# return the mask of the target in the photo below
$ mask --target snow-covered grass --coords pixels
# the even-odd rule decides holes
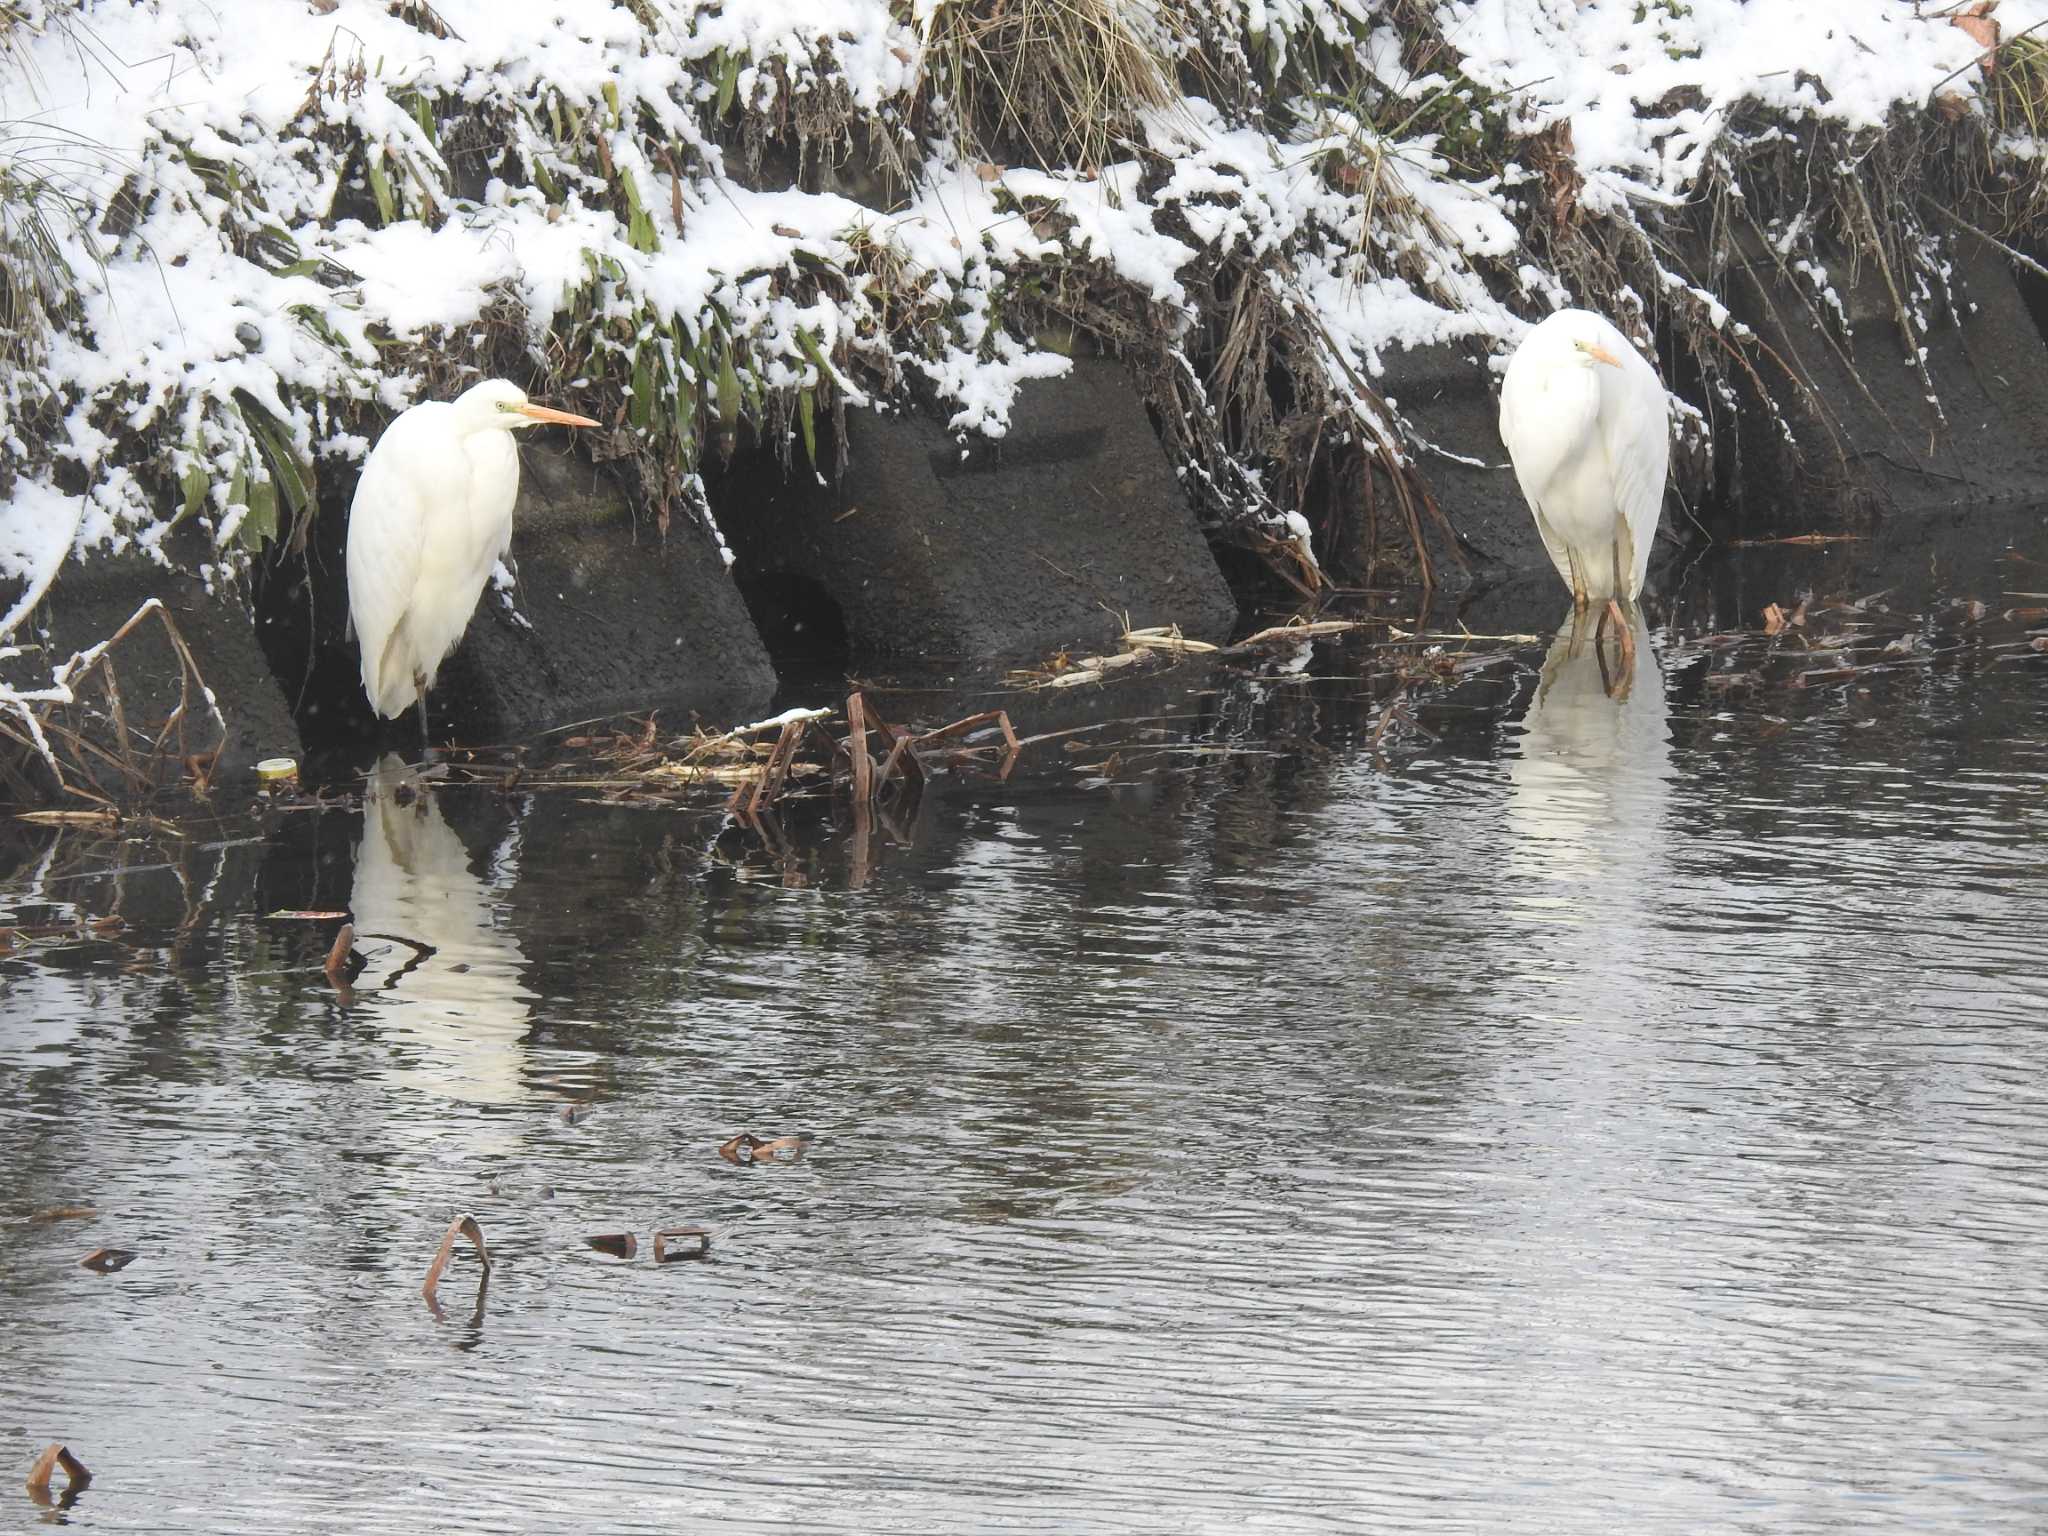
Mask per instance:
[[[1311,569],[1302,457],[1348,450],[1399,467],[1406,431],[1379,386],[1401,349],[1455,342],[1497,352],[1557,303],[1595,301],[1646,340],[1658,324],[1742,348],[1709,279],[1674,257],[1673,231],[1737,204],[1825,291],[1845,226],[1830,210],[1877,145],[1972,145],[1989,180],[2036,155],[2048,0],[2007,0],[1998,10],[2013,67],[1985,88],[1978,35],[1913,0],[864,0],[134,0],[0,0],[0,270],[21,282],[18,230],[39,210],[40,300],[10,303],[0,369],[0,573],[26,583],[0,634],[14,636],[64,557],[91,548],[156,550],[175,519],[202,523],[227,568],[342,485],[388,413],[480,370],[505,371],[612,424],[599,450],[634,467],[651,510],[704,513],[697,463],[745,431],[817,457],[821,412],[894,396],[938,403],[958,428],[1000,432],[1019,384],[1069,366],[1042,338],[1061,325],[1095,332],[1144,362],[1188,488],[1208,518]],[[1760,166],[1801,164],[1807,192],[1768,197]],[[2029,218],[2039,203],[2032,169],[2002,186]],[[1266,397],[1272,363],[1293,381],[1285,404]]]

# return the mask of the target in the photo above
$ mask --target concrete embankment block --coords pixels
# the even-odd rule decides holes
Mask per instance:
[[[1452,594],[1551,566],[1512,471],[1499,431],[1497,394],[1483,359],[1456,348],[1439,345],[1397,352],[1389,356],[1380,385],[1383,395],[1411,428],[1410,441],[1418,468],[1455,533],[1455,541],[1419,506],[1416,513],[1430,561],[1432,578],[1440,589]],[[1379,548],[1398,550],[1412,562],[1412,536],[1385,471],[1374,469]]]
[[[509,730],[655,706],[699,711],[719,721],[766,705],[775,685],[769,658],[713,541],[694,521],[678,520],[663,535],[648,516],[636,519],[623,494],[580,454],[528,445],[512,546],[519,579],[510,595],[488,590],[461,647],[442,670],[441,692],[473,702],[480,718]]]
[[[298,756],[301,739],[258,641],[246,593],[230,582],[211,592],[192,571],[211,553],[202,540],[172,535],[165,548],[179,569],[169,569],[139,554],[94,555],[68,563],[14,641],[24,653],[0,664],[9,683],[28,689],[48,687],[53,669],[75,654],[112,638],[152,597],[162,603],[226,723],[225,739],[212,720],[196,683],[187,691],[188,674],[164,628],[153,616],[136,625],[108,655],[131,740],[140,751],[162,731],[183,700],[186,709],[183,752],[200,755],[221,744],[212,779],[223,784],[244,781],[264,756]],[[91,718],[88,739],[117,751],[107,696],[97,671],[75,687],[85,707],[74,719]],[[183,773],[177,731],[164,742],[168,759],[158,764],[160,778],[174,779]],[[110,793],[121,788],[121,774],[102,760],[93,759],[103,784]],[[9,607],[20,593],[19,583],[0,583],[0,608]]]
[[[1885,273],[1866,259],[1855,282],[1837,292],[1851,332],[1846,341],[1820,320],[1825,306],[1760,251],[1729,274],[1729,305],[1782,361],[1760,361],[1764,384],[1784,412],[1801,449],[1796,455],[1760,401],[1748,400],[1740,417],[1742,466],[1736,493],[1744,524],[1807,522],[1858,508],[1913,515],[1973,503],[2048,500],[2048,353],[2004,257],[1968,235],[1959,238],[1953,275],[1961,324],[1938,317],[1921,338],[1938,409],[1904,341]]]
[[[1178,623],[1189,636],[1218,638],[1236,618],[1233,601],[1127,374],[1113,361],[1078,360],[1070,377],[1025,385],[1005,437],[960,436],[925,416],[848,412],[848,471],[838,482],[822,485],[801,459],[786,477],[766,454],[734,464],[713,487],[713,508],[738,557],[740,579],[759,591],[792,581],[835,605],[851,652],[932,657],[1024,657],[1064,647],[1101,648],[1124,627]]]
[[[621,488],[575,449],[530,441],[522,444],[522,480],[511,546],[518,581],[508,594],[487,587],[461,644],[443,665],[429,704],[435,737],[473,742],[500,740],[534,728],[638,709],[695,710],[720,720],[765,706],[775,684],[768,657],[713,543],[694,522],[678,521],[663,535],[648,516],[636,518]],[[349,483],[336,503],[323,503],[305,559],[283,560],[271,568],[262,605],[272,659],[313,739],[330,743],[379,733],[361,690],[357,647],[346,631],[345,539]],[[389,731],[396,739],[417,729],[409,717]]]

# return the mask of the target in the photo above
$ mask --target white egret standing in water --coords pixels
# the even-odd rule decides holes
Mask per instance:
[[[1614,325],[1589,310],[1559,310],[1532,329],[1509,360],[1501,395],[1500,431],[1544,545],[1579,608],[1604,602],[1601,629],[1611,618],[1618,630],[1626,665],[1634,656],[1634,627],[1624,615],[1642,589],[1660,513],[1669,460],[1668,398],[1660,378]]]
[[[350,511],[346,561],[351,621],[361,650],[361,681],[377,714],[393,719],[418,702],[423,743],[427,736],[426,697],[440,665],[462,636],[492,570],[509,549],[520,468],[512,431],[542,423],[594,428],[598,421],[531,403],[523,391],[506,380],[477,383],[452,402],[424,402],[401,413],[388,427],[366,460]]]

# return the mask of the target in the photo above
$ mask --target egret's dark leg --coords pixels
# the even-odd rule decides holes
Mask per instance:
[[[417,711],[420,725],[422,752],[424,756],[431,752],[431,746],[426,691],[426,682],[423,674],[415,673],[415,680],[417,699]]]
[[[1584,638],[1584,622],[1588,609],[1575,604],[1572,614],[1568,655],[1575,657],[1581,654]]]
[[[1632,677],[1634,661],[1634,644],[1632,626],[1617,597],[1610,596],[1602,623],[1610,616],[1615,624],[1624,674]],[[1618,594],[1624,590],[1622,574],[1622,558],[1618,539],[1611,545],[1613,580],[1612,592]]]
[[[1608,697],[1618,702],[1626,699],[1631,691],[1634,677],[1634,648],[1631,627],[1618,601],[1610,598],[1602,607],[1594,638],[1594,652],[1599,666],[1603,689]],[[1618,654],[1615,667],[1610,671],[1602,639],[1611,619],[1617,632]]]
[[[1605,617],[1612,617],[1616,628],[1624,667],[1633,669],[1635,650],[1632,628],[1617,599],[1609,598]]]
[[[1628,614],[1622,613],[1622,605],[1613,598],[1608,598],[1608,612],[1602,615],[1602,624],[1614,617],[1614,636],[1622,645],[1622,677],[1629,678],[1636,676],[1636,628],[1628,622]]]

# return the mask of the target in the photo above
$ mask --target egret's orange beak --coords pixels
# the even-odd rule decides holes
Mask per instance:
[[[515,412],[536,422],[578,427],[597,427],[602,424],[594,419],[531,403],[513,407]]]
[[[1587,344],[1587,353],[1594,361],[1618,368],[1622,366],[1621,361],[1602,345],[1595,343]]]

